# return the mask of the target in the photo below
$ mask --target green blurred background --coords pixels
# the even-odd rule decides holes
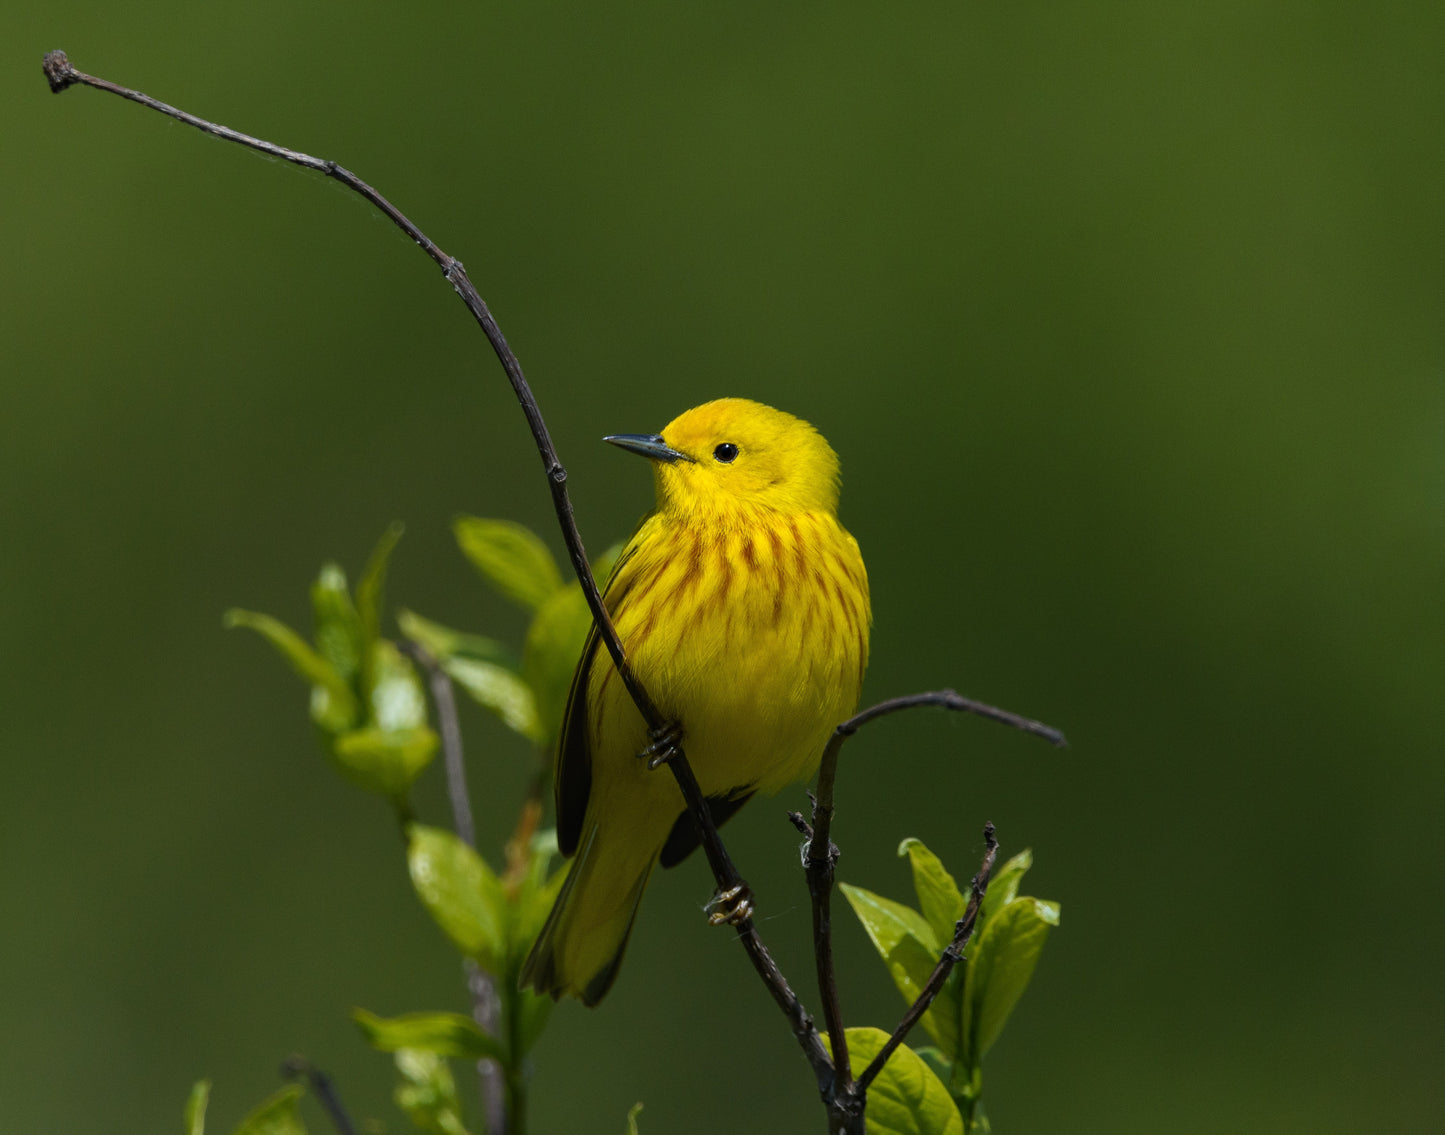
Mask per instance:
[[[89,90],[49,95],[39,58],[62,46],[78,67],[358,171],[464,262],[526,365],[572,476],[581,529],[594,551],[625,534],[651,498],[646,472],[598,437],[654,428],[714,395],[750,395],[811,418],[843,455],[843,518],[865,548],[877,617],[867,699],[947,685],[1065,727],[1068,753],[979,722],[923,713],[877,725],[846,751],[839,816],[843,879],[902,896],[909,887],[895,844],[916,834],[967,875],[992,818],[1007,852],[1035,848],[1030,891],[1063,902],[1064,922],[985,1072],[997,1132],[1427,1131],[1445,1108],[1440,724],[1445,547],[1445,7],[1424,4],[810,5],[378,5],[56,3],[3,17],[0,308],[0,776],[0,1123],[12,1131],[174,1132],[191,1081],[213,1076],[212,1124],[222,1132],[274,1085],[278,1059],[299,1050],[333,1073],[354,1110],[399,1131],[388,1058],[366,1051],[347,1012],[465,1007],[454,955],[412,896],[387,808],[334,776],[309,732],[303,689],[258,639],[221,630],[221,611],[242,604],[306,625],[308,580],[332,556],[355,572],[387,521],[406,520],[389,599],[455,625],[515,637],[522,620],[469,572],[447,530],[457,512],[516,517],[555,537],[536,455],[495,359],[432,265],[374,211],[336,186]],[[740,951],[699,917],[711,881],[696,861],[655,881],[618,987],[597,1012],[564,1005],[536,1053],[535,1130],[614,1133],[639,1098],[644,1133],[821,1130],[810,1072]],[[784,813],[800,792],[745,810],[727,834],[760,897],[763,932],[811,1005],[807,901]],[[479,826],[495,854],[526,777],[526,748],[468,707]],[[849,1021],[891,1026],[902,1006],[858,926],[842,914],[839,951]],[[435,772],[420,793],[429,816],[444,814]]]

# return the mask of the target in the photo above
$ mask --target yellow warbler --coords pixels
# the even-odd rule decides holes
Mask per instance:
[[[763,404],[731,397],[707,403],[681,414],[658,435],[618,435],[605,439],[653,461],[657,506],[645,517],[611,572],[604,597],[632,666],[662,713],[680,726],[688,759],[719,823],[757,791],[769,794],[813,774],[832,729],[855,710],[868,655],[870,607],[866,574],[857,544],[836,519],[840,470],[835,452],[810,424]],[[647,880],[657,861],[671,867],[698,844],[675,777],[638,756],[650,742],[646,726],[593,628],[573,679],[557,757],[555,785],[559,845],[578,858],[522,971],[522,985],[556,997],[570,993],[591,1006],[603,998],[616,976]]]

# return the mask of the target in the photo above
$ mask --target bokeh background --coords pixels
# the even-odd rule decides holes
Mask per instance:
[[[810,417],[844,457],[843,516],[868,556],[876,617],[868,700],[945,684],[1062,726],[1074,744],[1065,754],[981,722],[923,713],[878,725],[848,748],[839,802],[843,879],[905,896],[898,840],[916,834],[966,876],[991,818],[1007,850],[1035,849],[1030,891],[1063,903],[1063,925],[986,1070],[986,1103],[998,1132],[1394,1132],[1433,1130],[1445,1105],[1441,803],[1445,528],[1445,8],[1423,4],[807,5],[297,4],[53,3],[7,9],[0,38],[0,719],[0,1125],[11,1131],[174,1132],[191,1081],[213,1077],[213,1128],[223,1132],[275,1085],[278,1059],[299,1050],[333,1073],[354,1111],[397,1132],[389,1060],[366,1050],[347,1013],[466,1006],[453,954],[411,895],[388,810],[333,775],[309,731],[304,690],[257,638],[221,629],[221,611],[239,603],[305,625],[307,582],[330,557],[355,571],[388,521],[406,520],[389,599],[450,623],[515,638],[521,616],[483,588],[453,547],[448,522],[458,512],[519,518],[555,537],[536,455],[494,357],[434,268],[375,212],[338,187],[89,90],[51,97],[39,72],[43,50],[224,123],[344,163],[382,189],[470,270],[528,369],[571,475],[583,534],[595,550],[626,534],[651,497],[646,472],[598,437],[653,428],[707,397],[746,394]],[[697,861],[655,880],[618,987],[599,1011],[563,1006],[536,1054],[535,1131],[616,1132],[637,1099],[645,1133],[820,1130],[810,1073],[740,952],[698,914],[711,883]],[[802,791],[744,811],[727,834],[760,895],[766,938],[811,1004],[807,903],[784,813]],[[531,755],[489,720],[466,709],[479,821],[493,854],[510,824]],[[838,943],[849,1020],[891,1026],[902,1003],[846,912]],[[438,772],[419,796],[439,818]]]

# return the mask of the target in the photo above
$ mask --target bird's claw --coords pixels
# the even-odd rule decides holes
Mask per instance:
[[[648,770],[654,770],[672,759],[681,740],[682,732],[680,725],[675,722],[670,722],[660,727],[649,731],[650,742],[638,756],[646,759]]]
[[[746,882],[741,882],[726,890],[716,892],[704,908],[708,915],[709,924],[713,926],[728,925],[736,925],[752,917],[754,908],[752,891]]]

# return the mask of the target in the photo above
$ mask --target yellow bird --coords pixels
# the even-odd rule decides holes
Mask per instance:
[[[756,402],[728,397],[688,410],[655,435],[617,435],[604,439],[653,461],[657,502],[622,552],[603,595],[632,667],[662,713],[681,726],[683,746],[717,823],[726,819],[757,791],[768,795],[814,774],[831,730],[856,709],[867,660],[871,616],[866,571],[855,539],[838,523],[839,465],[835,452],[808,422]],[[646,726],[593,628],[571,685],[554,774],[558,840],[563,853],[578,857],[522,972],[522,985],[557,998],[567,993],[595,1006],[615,979],[647,880],[657,861],[672,867],[699,843],[673,775],[638,756],[650,744]]]

